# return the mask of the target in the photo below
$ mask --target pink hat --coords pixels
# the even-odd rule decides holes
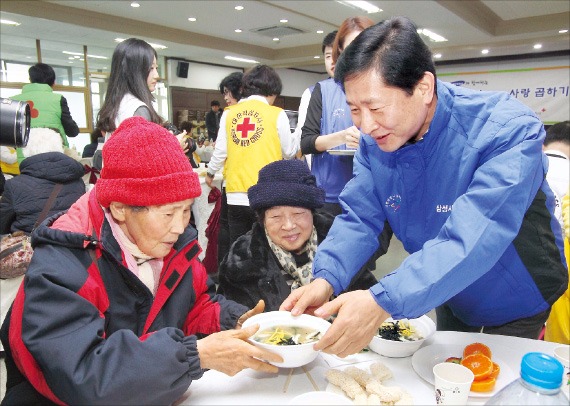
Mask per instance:
[[[176,137],[160,125],[148,121],[141,117],[134,117],[124,120],[105,143],[102,151],[103,161],[103,167],[100,178],[95,187],[98,201],[104,207],[109,207],[110,203],[114,201],[134,206],[146,206],[167,204],[197,197],[201,194],[201,188],[198,176],[193,170]]]

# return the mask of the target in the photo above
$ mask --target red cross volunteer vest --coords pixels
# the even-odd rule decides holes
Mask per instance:
[[[226,126],[227,142],[227,156],[224,168],[224,176],[226,180],[226,189],[227,193],[238,192],[246,193],[249,188],[257,183],[259,170],[266,165],[282,158],[281,146],[277,128],[277,119],[282,109],[257,100],[248,100],[227,108]]]

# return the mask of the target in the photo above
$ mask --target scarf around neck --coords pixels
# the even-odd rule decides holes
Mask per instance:
[[[309,284],[312,278],[312,266],[318,243],[316,229],[313,225],[312,234],[299,254],[294,254],[285,250],[274,243],[264,229],[267,240],[271,249],[277,258],[282,268],[285,275],[290,277],[293,279],[287,283],[291,285],[291,291],[305,285]],[[301,256],[305,256],[308,257],[308,261],[297,264],[298,260],[296,258]]]

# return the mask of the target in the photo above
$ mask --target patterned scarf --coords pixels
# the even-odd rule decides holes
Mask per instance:
[[[312,266],[318,243],[316,230],[314,226],[310,237],[300,253],[295,255],[298,256],[303,255],[309,259],[300,266],[298,266],[294,255],[290,252],[276,245],[271,239],[265,229],[265,234],[270,247],[273,252],[276,256],[282,268],[282,272],[286,276],[293,278],[287,283],[291,285],[291,291],[305,285],[309,284],[312,278]]]

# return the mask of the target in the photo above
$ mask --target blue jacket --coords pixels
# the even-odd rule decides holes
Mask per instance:
[[[325,200],[328,203],[338,203],[338,197],[346,184],[352,178],[353,156],[344,156],[332,155],[327,152],[319,152],[313,151],[309,152],[303,151],[305,153],[313,153],[311,164],[311,171],[316,178],[318,186],[324,189],[326,193]],[[331,134],[348,128],[353,125],[349,107],[346,102],[345,94],[339,85],[335,83],[333,79],[330,78],[318,83],[320,92],[315,92],[315,97],[321,97],[320,134]],[[345,144],[332,148],[334,149],[347,149]],[[306,119],[306,125],[310,123],[311,119]],[[303,137],[307,135],[304,126]],[[311,114],[311,110],[309,110],[307,115]],[[313,103],[313,96],[310,101]]]
[[[553,216],[554,197],[545,180],[547,161],[541,150],[545,133],[542,124],[532,111],[505,93],[474,91],[438,81],[438,102],[433,120],[422,140],[391,153],[383,152],[369,135],[363,136],[355,158],[354,175],[339,198],[345,212],[337,217],[326,240],[320,245],[314,263],[315,277],[323,277],[332,284],[336,293],[341,291],[364,262],[377,249],[377,240],[386,219],[410,255],[395,271],[387,275],[370,289],[378,304],[395,318],[417,317],[446,302],[458,318],[468,325],[479,326],[499,325],[545,311],[566,289],[568,276],[565,264],[560,226]]]

